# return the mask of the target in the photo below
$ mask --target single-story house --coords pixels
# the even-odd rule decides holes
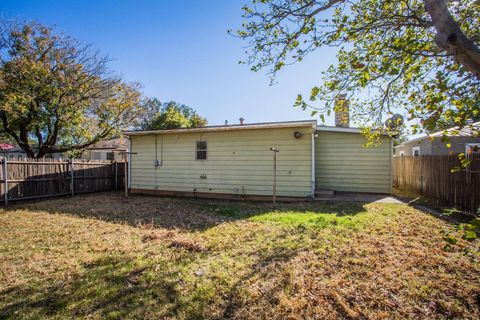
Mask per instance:
[[[391,192],[391,168],[392,150],[391,139],[386,135],[382,144],[376,147],[362,147],[366,140],[358,128],[352,128],[341,125],[335,126],[317,126],[316,120],[212,126],[198,128],[123,132],[129,137],[130,151],[130,168],[129,185],[132,193],[143,193],[165,195],[180,195],[219,198],[262,199],[272,197],[273,171],[273,152],[271,148],[278,150],[277,156],[276,187],[278,197],[286,199],[311,198],[324,191],[378,193],[387,194]]]
[[[123,161],[126,157],[126,152],[128,152],[128,139],[124,138],[113,138],[115,139],[102,140],[86,148],[81,155],[79,159],[90,160],[112,160]],[[16,146],[4,143],[0,145],[0,155],[5,156],[11,159],[18,159],[27,158],[26,153],[20,148]],[[60,159],[66,157],[63,153],[55,153],[44,156],[47,158],[51,158]]]
[[[454,128],[449,129],[406,141],[399,145],[394,147],[394,157],[429,155],[444,155],[460,153],[464,153],[466,154],[472,150],[477,150],[480,146],[480,136],[477,135],[480,130],[480,122],[475,122],[462,129]],[[448,141],[442,141],[442,136],[444,135],[448,136]]]
[[[128,139],[124,138],[112,138],[114,139],[103,140],[91,145],[85,149],[80,158],[87,160],[113,160],[122,161],[126,158],[126,153],[128,150]]]
[[[15,159],[24,159],[28,158],[26,153],[24,150],[17,146],[12,144],[6,143],[1,143],[0,146],[0,156],[5,157],[12,160]],[[62,153],[55,153],[51,154],[47,154],[46,158],[58,159],[62,158]]]

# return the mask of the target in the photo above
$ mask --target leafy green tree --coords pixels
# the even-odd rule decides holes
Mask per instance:
[[[456,125],[455,121],[452,119],[448,119],[450,120],[445,120],[439,121],[433,126],[429,128],[425,129],[425,133],[430,134],[435,133],[440,131],[454,128]],[[473,115],[470,119],[470,123],[475,123],[480,121],[480,113]],[[455,130],[450,130],[453,134],[457,131]],[[479,107],[480,109],[480,103],[479,105],[478,109]],[[444,139],[447,137],[443,137]]]
[[[0,144],[4,143],[11,144],[15,144],[15,142],[13,138],[5,132],[2,130],[0,130]]]
[[[189,128],[204,127],[208,124],[206,119],[198,115],[194,109],[185,105],[172,101],[166,103],[162,103],[156,98],[145,98],[142,104],[145,110],[145,114],[140,123],[140,129],[145,130],[165,129],[184,128]]]
[[[479,115],[480,87],[480,1],[473,0],[260,0],[253,0],[251,5],[243,6],[245,22],[235,35],[249,42],[246,62],[254,72],[266,68],[273,79],[284,66],[302,61],[307,55],[324,47],[338,47],[337,63],[324,70],[321,83],[313,87],[307,97],[298,95],[295,105],[305,109],[310,108],[322,118],[334,108],[333,103],[340,94],[347,93],[353,119],[367,128],[365,132],[372,137],[380,134],[385,118],[399,110],[410,119],[417,119],[420,125],[413,125],[413,132],[442,126],[442,122],[463,126]]]
[[[0,116],[1,130],[7,134],[31,157],[39,158],[51,153],[82,149],[102,139],[117,134],[123,129],[128,127],[141,115],[139,85],[135,84],[127,84],[109,70],[107,57],[100,56],[98,52],[70,37],[37,23],[16,23],[3,21],[0,26]]]

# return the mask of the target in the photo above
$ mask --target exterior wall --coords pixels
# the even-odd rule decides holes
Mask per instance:
[[[89,150],[86,152],[86,156],[85,159],[90,160],[106,160],[107,158],[107,151],[103,150]]]
[[[416,147],[420,147],[420,155],[423,155],[432,154],[432,141],[428,139],[424,139],[420,140],[408,142],[405,142],[401,145],[395,147],[394,156],[400,156],[401,151],[405,152],[404,153],[404,156],[413,156],[413,152],[412,148]]]
[[[395,147],[395,156],[400,156],[400,152],[403,151],[405,156],[413,156],[412,147],[420,147],[420,155],[447,155],[451,153],[465,153],[465,145],[468,143],[480,143],[480,137],[462,137],[458,136],[456,137],[451,137],[449,142],[450,144],[450,148],[447,147],[447,142],[442,141],[441,138],[437,137],[432,140],[427,138],[421,140],[408,142],[408,141],[399,146]]]
[[[480,137],[451,137],[449,142],[450,144],[450,148],[447,147],[447,142],[443,142],[440,138],[434,139],[432,142],[432,155],[439,155],[450,154],[451,152],[456,153],[465,153],[466,149],[465,147],[467,143],[480,143]]]
[[[113,152],[113,155],[116,161],[122,161],[126,158],[124,153],[114,152],[114,150],[113,149],[109,150],[102,149],[94,150],[90,150],[86,149],[82,154],[80,158],[82,159],[89,160],[109,160],[107,157],[108,154]]]
[[[279,149],[277,156],[277,195],[287,197],[306,197],[311,194],[311,139],[312,127],[290,128],[223,131],[196,133],[179,133],[138,136],[131,136],[131,153],[138,153],[131,155],[131,189],[225,194],[248,195],[272,195],[273,154],[270,148],[275,147]],[[195,160],[196,141],[207,141],[207,160]],[[296,130],[304,133],[300,139],[295,139],[293,134]],[[162,165],[155,167],[154,161],[159,160]]]
[[[316,185],[317,189],[325,189],[337,191],[354,192],[383,193],[389,194],[391,191],[391,142],[389,138],[385,138],[385,141],[379,146],[366,148],[362,146],[366,141],[365,137],[358,133],[333,132],[317,131],[316,146],[316,153],[315,157],[316,161]]]

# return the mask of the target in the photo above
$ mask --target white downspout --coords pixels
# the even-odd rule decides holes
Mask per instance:
[[[128,160],[128,171],[127,188],[130,189],[131,187],[131,158],[132,160],[131,153],[131,138],[129,135],[128,140],[128,147],[126,157],[127,162]]]
[[[315,133],[316,135],[315,129],[314,129],[311,136],[311,150],[312,154],[311,159],[311,189],[312,199],[316,198],[315,197],[315,186],[316,182],[315,173]]]
[[[394,194],[393,193],[393,173],[394,175],[393,168],[393,139],[394,138],[390,137],[390,153],[389,151],[390,157],[390,195]]]

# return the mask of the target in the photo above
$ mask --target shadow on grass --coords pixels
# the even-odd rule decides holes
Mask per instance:
[[[194,230],[204,230],[228,221],[247,219],[255,220],[255,216],[266,216],[270,214],[287,213],[298,215],[303,213],[331,215],[333,217],[353,216],[366,211],[364,207],[365,203],[355,202],[308,202],[280,203],[274,207],[271,203],[259,202],[250,202],[178,198],[144,196],[134,195],[126,199],[119,193],[108,192],[68,197],[19,203],[10,206],[6,210],[14,210],[45,211],[51,213],[65,213],[81,217],[98,219],[103,221],[127,224],[135,227],[140,226],[158,227],[171,229]],[[324,218],[318,217],[319,221]]]
[[[283,292],[290,284],[290,278],[284,275],[287,271],[289,263],[296,257],[301,250],[296,250],[279,247],[272,250],[265,252],[259,261],[251,266],[248,272],[237,280],[226,296],[222,319],[232,319],[242,313],[241,308],[247,308],[252,305],[274,306],[278,304],[278,293]],[[265,285],[262,289],[262,294],[255,297],[250,296],[244,297],[244,286],[248,283],[255,282],[256,279],[265,282],[263,283],[271,282],[272,285]]]
[[[0,318],[36,318],[64,316],[70,318],[85,317],[98,314],[101,318],[115,318],[135,317],[148,318],[147,306],[154,304],[160,306],[156,310],[158,317],[172,315],[177,307],[178,295],[173,279],[162,278],[149,281],[143,274],[148,271],[145,267],[135,267],[132,260],[124,258],[104,258],[83,266],[83,272],[63,281],[36,283],[30,283],[24,287],[11,287],[0,292],[0,296],[3,301],[0,311]]]
[[[277,297],[289,284],[289,278],[284,276],[284,272],[301,249],[287,248],[279,244],[261,252],[252,264],[245,265],[246,274],[230,285],[215,282],[216,274],[206,274],[200,277],[190,277],[178,270],[177,262],[152,260],[148,261],[122,256],[106,256],[91,262],[82,264],[78,273],[53,280],[42,277],[19,286],[6,288],[0,292],[0,319],[53,318],[150,319],[175,318],[193,319],[216,318],[221,319],[234,317],[242,312],[242,308],[257,304],[268,306],[274,306],[279,303]],[[243,289],[252,281],[271,281],[275,284],[267,289],[261,297],[251,298],[246,302],[242,300]],[[195,269],[187,268],[188,275]],[[196,259],[189,261],[193,264]],[[200,254],[199,259],[204,259]]]

